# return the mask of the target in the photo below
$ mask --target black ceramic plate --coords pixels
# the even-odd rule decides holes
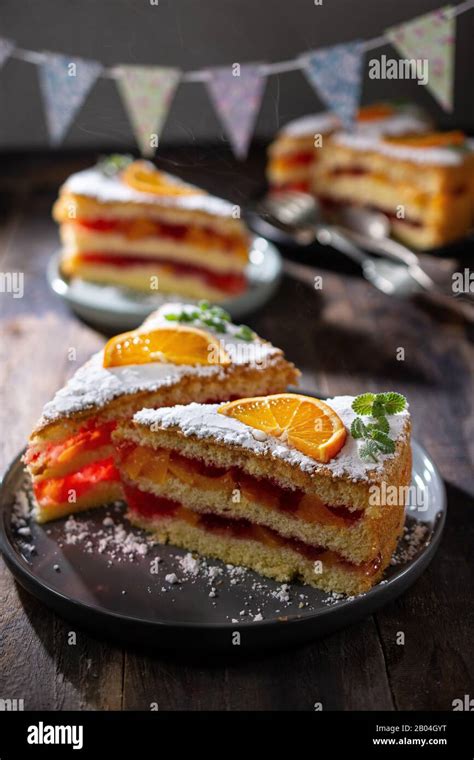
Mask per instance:
[[[432,558],[440,541],[446,514],[446,497],[443,483],[436,467],[424,449],[416,441],[413,445],[413,480],[418,508],[407,507],[408,536],[399,543],[397,562],[386,571],[384,580],[366,594],[351,598],[337,598],[325,592],[297,584],[284,585],[265,579],[250,571],[235,570],[215,560],[200,561],[197,569],[190,556],[182,562],[187,553],[172,547],[150,546],[145,536],[127,524],[123,505],[113,505],[77,515],[69,524],[64,518],[40,527],[32,520],[18,520],[19,505],[27,506],[28,482],[19,455],[6,473],[0,489],[0,547],[9,568],[22,586],[58,613],[105,638],[118,638],[142,645],[154,645],[178,650],[186,648],[236,652],[258,647],[267,649],[317,637],[359,620],[400,594],[418,578]],[[122,524],[135,540],[128,554],[116,547],[123,547]]]

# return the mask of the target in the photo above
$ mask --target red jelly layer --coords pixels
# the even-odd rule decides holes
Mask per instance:
[[[130,239],[138,239],[146,237],[162,237],[174,240],[183,240],[187,238],[197,243],[212,247],[218,247],[227,250],[241,249],[245,244],[241,236],[224,235],[209,227],[192,227],[188,225],[167,223],[150,219],[115,219],[97,218],[93,219],[77,219],[76,224],[97,232],[116,232]]]
[[[112,253],[100,253],[91,252],[78,255],[79,260],[85,263],[101,264],[121,268],[156,266],[158,276],[160,270],[165,269],[175,277],[186,276],[197,277],[210,286],[229,294],[236,294],[245,290],[247,283],[245,275],[241,273],[233,273],[219,274],[198,266],[179,263],[172,259],[161,258],[157,259],[140,255],[116,255]]]
[[[40,504],[60,504],[68,501],[72,491],[77,499],[81,497],[94,486],[102,482],[111,482],[118,481],[120,477],[115,465],[113,456],[97,462],[94,462],[67,476],[47,479],[34,483],[34,490],[36,498]]]
[[[165,449],[153,449],[149,447],[142,447],[125,440],[117,448],[121,463],[126,475],[129,461],[133,469],[127,474],[134,479],[145,472],[144,477],[151,477],[146,472],[147,467],[159,458],[165,458],[164,470],[160,468],[160,482],[165,482],[169,473],[192,486],[206,490],[226,488],[239,489],[246,497],[271,509],[292,513],[300,519],[309,522],[331,523],[342,525],[352,525],[363,517],[363,510],[352,510],[343,506],[333,506],[324,504],[314,495],[305,494],[301,489],[284,488],[270,479],[257,478],[246,473],[237,467],[225,468],[208,465],[196,459],[191,459]]]
[[[286,182],[276,185],[271,185],[271,192],[274,193],[290,191],[306,192],[310,192],[310,184],[309,180],[302,180],[298,181],[290,181]]]
[[[380,567],[381,556],[372,561],[358,566],[346,560],[335,552],[331,551],[319,546],[311,546],[299,540],[285,538],[269,528],[256,525],[245,519],[234,519],[212,514],[201,514],[195,513],[176,502],[143,491],[137,487],[125,486],[126,497],[130,510],[146,518],[172,517],[186,521],[208,532],[235,539],[244,539],[257,541],[267,546],[289,548],[301,554],[311,561],[320,560],[327,564],[336,564],[350,568],[358,569],[368,576],[375,574]]]
[[[92,419],[79,429],[77,433],[67,439],[57,443],[52,442],[40,449],[33,448],[27,451],[25,459],[28,464],[34,463],[40,455],[45,458],[48,467],[58,463],[63,463],[74,458],[83,451],[91,451],[110,444],[111,433],[116,426],[116,421],[106,422],[97,426],[94,419]]]

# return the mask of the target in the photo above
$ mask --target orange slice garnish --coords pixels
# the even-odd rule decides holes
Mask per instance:
[[[362,107],[358,110],[357,121],[360,122],[374,121],[390,117],[395,113],[395,109],[393,105],[382,103]]]
[[[344,444],[347,434],[344,424],[335,411],[326,403],[318,399],[297,394],[285,393],[268,396],[242,399],[226,403],[219,407],[219,413],[226,415],[288,443],[290,446],[320,462],[326,463],[337,454]]]
[[[392,137],[388,136],[384,138],[385,142],[396,145],[400,145],[415,148],[452,147],[460,146],[464,145],[466,139],[464,133],[458,129],[446,132],[431,132],[419,135],[415,135]]]
[[[164,362],[179,365],[229,365],[231,360],[218,339],[204,330],[195,327],[178,325],[145,331],[140,330],[132,331],[115,336],[109,340],[104,349],[103,366],[108,367],[136,364],[145,364],[157,362]]]
[[[152,163],[145,161],[134,161],[127,166],[121,174],[122,181],[134,189],[142,192],[160,195],[187,195],[204,194],[204,191],[178,182],[174,182],[162,172],[157,169]]]

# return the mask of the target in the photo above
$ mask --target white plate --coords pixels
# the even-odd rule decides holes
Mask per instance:
[[[144,295],[128,289],[92,283],[76,278],[66,278],[60,270],[60,253],[56,252],[49,261],[47,272],[48,282],[55,293],[65,300],[77,315],[87,321],[101,328],[119,331],[133,329],[139,326],[151,312],[168,302],[192,302],[192,299],[172,294],[162,294]],[[250,261],[246,271],[249,285],[247,289],[242,295],[225,301],[220,304],[230,313],[233,319],[240,319],[265,304],[271,297],[276,289],[282,274],[282,262],[280,253],[274,245],[261,237],[253,237],[250,253]]]

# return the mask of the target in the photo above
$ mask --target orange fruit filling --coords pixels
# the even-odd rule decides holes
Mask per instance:
[[[345,443],[347,432],[341,419],[329,405],[318,399],[297,394],[285,393],[270,396],[242,399],[226,403],[219,407],[218,412],[238,420],[247,425],[279,439],[305,454],[320,462],[326,463],[337,454]]]
[[[146,364],[156,362],[164,362],[180,365],[221,365],[226,366],[231,363],[228,355],[217,338],[206,331],[192,326],[177,325],[170,327],[165,327],[144,331],[132,331],[115,336],[109,340],[104,349],[103,367],[110,367],[135,364]]]
[[[415,148],[455,147],[464,145],[465,141],[465,134],[459,130],[453,130],[446,132],[431,132],[419,135],[385,137],[384,141],[391,144],[400,145]]]
[[[384,103],[380,103],[362,107],[358,110],[357,121],[360,122],[373,121],[390,117],[395,113],[395,109],[392,105]]]
[[[228,469],[208,465],[198,460],[189,458],[166,449],[154,449],[150,447],[127,443],[118,445],[121,470],[125,477],[135,481],[140,478],[164,485],[170,475],[189,486],[204,491],[219,491],[223,493],[223,498],[229,498],[235,489],[239,490],[244,497],[269,509],[283,511],[309,523],[319,523],[338,526],[356,523],[364,513],[359,510],[351,511],[344,506],[333,507],[327,506],[314,494],[306,494],[297,489],[284,488],[269,480],[252,476],[235,467]]]
[[[134,189],[142,192],[160,195],[187,195],[206,194],[202,190],[173,182],[162,172],[157,169],[151,162],[138,160],[133,162],[126,167],[121,175],[122,181]]]

